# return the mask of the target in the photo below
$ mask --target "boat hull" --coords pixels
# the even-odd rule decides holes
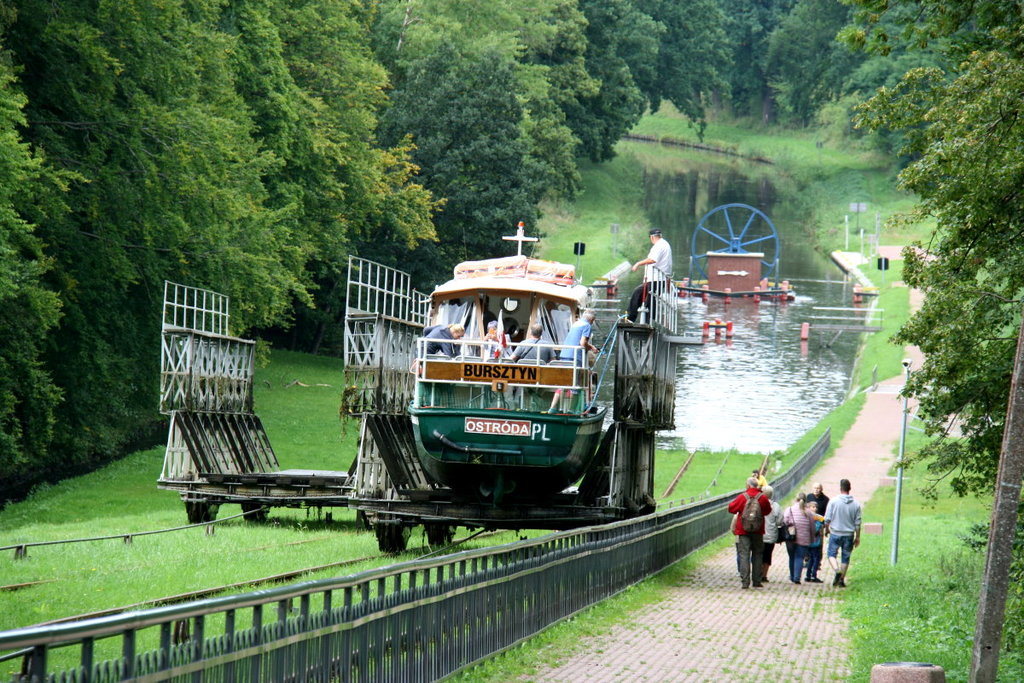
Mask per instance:
[[[497,503],[505,501],[536,499],[559,492],[580,479],[592,462],[601,438],[605,409],[586,415],[567,415],[497,410],[461,410],[412,407],[411,412],[418,454],[424,468],[435,480],[457,492]]]

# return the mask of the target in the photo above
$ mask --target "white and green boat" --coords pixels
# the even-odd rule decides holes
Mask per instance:
[[[460,494],[495,503],[540,499],[572,485],[587,471],[601,439],[606,409],[596,404],[597,377],[587,353],[560,352],[568,348],[560,343],[591,302],[592,290],[574,282],[574,266],[518,256],[459,263],[451,280],[437,287],[431,294],[428,326],[460,324],[466,329],[464,338],[445,341],[447,353],[427,353],[438,346],[425,336],[418,339],[415,364],[416,388],[410,412],[418,455],[424,468],[437,482]],[[532,325],[540,325],[539,349],[549,349],[556,360],[543,362],[544,351],[514,361],[514,351],[525,340]],[[499,342],[483,340],[488,321],[498,322]],[[576,358],[560,360],[562,355]]]

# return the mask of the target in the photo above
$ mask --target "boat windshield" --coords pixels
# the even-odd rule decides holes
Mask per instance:
[[[482,336],[476,322],[476,316],[471,315],[474,303],[474,299],[464,298],[455,298],[441,302],[437,308],[434,324],[446,326],[457,323],[463,325],[467,336],[472,338]]]

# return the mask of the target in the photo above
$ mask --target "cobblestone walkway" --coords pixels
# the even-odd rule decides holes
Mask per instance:
[[[824,559],[820,576],[825,583],[794,585],[788,581],[786,548],[777,545],[769,581],[764,588],[741,590],[732,547],[711,557],[657,604],[636,612],[607,634],[584,641],[584,654],[575,655],[559,667],[538,671],[532,680],[557,682],[684,681],[690,682],[777,681],[797,682],[842,681],[849,677],[849,648],[844,621],[838,613],[839,592],[857,589],[855,550],[846,589],[832,588],[833,573]],[[810,490],[812,482],[821,481],[828,496],[838,495],[838,479],[850,478],[855,499],[868,502],[892,463],[902,423],[901,401],[896,394],[904,379],[898,377],[884,382],[868,396],[864,408],[836,451],[798,490]],[[920,354],[913,348],[907,352],[920,368]],[[749,633],[759,634],[751,644]],[[817,637],[807,636],[814,627]],[[785,508],[791,500],[780,501]]]

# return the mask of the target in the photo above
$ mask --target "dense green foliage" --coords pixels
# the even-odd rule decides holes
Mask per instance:
[[[133,439],[154,438],[159,308],[164,278],[231,294],[234,331],[285,322],[335,283],[352,239],[386,226],[410,241],[433,237],[430,194],[413,182],[405,150],[375,149],[372,138],[387,79],[367,48],[365,11],[358,3],[311,2],[68,2],[56,4],[26,0],[2,16],[5,158],[11,159],[4,185],[4,262],[16,257],[18,276],[4,292],[3,318],[15,318],[3,347],[4,378],[17,386],[3,389],[0,500],[23,493],[33,481],[58,478],[116,456]]]
[[[895,3],[882,13],[874,2],[859,0],[861,25],[846,31],[847,40],[877,53],[888,54],[894,43],[932,49],[943,57],[937,65],[910,70],[897,84],[881,90],[861,110],[860,123],[871,128],[895,130],[902,134],[903,152],[911,161],[899,176],[901,186],[917,194],[921,201],[903,220],[933,219],[936,227],[931,237],[908,250],[904,276],[908,283],[926,292],[924,305],[895,337],[898,342],[917,344],[925,354],[924,366],[912,374],[908,391],[917,398],[930,442],[917,455],[937,477],[947,477],[956,494],[990,494],[994,487],[1003,441],[1009,391],[1024,299],[1024,252],[1018,243],[1024,231],[1024,163],[1019,152],[1024,139],[1021,92],[1024,87],[1024,26],[1018,5],[991,1],[949,3],[917,0]],[[1014,583],[1007,604],[1004,643],[1019,647],[1024,605],[1019,584]],[[1024,545],[1019,526],[1012,576],[1024,573]]]
[[[0,60],[0,463],[6,485],[17,486],[30,482],[33,468],[48,457],[48,446],[53,432],[54,412],[61,395],[42,363],[42,335],[56,325],[59,314],[58,298],[43,286],[42,279],[49,265],[42,244],[29,220],[46,220],[45,197],[49,188],[51,196],[55,180],[17,135],[17,127],[24,125],[24,98],[13,86],[12,68]]]
[[[929,2],[910,2],[903,5],[920,9],[920,19],[905,24],[903,35],[922,43],[927,35],[945,38],[946,66],[911,70],[896,87],[882,89],[863,109],[860,120],[864,125],[897,129],[907,135],[903,152],[914,160],[900,174],[900,184],[920,197],[920,202],[903,220],[935,219],[936,232],[915,251],[909,252],[904,278],[927,294],[924,306],[898,334],[899,342],[918,344],[926,356],[925,366],[913,375],[910,389],[920,400],[930,435],[945,436],[954,416],[963,439],[936,439],[921,457],[934,457],[933,469],[951,473],[956,492],[990,492],[997,465],[1007,406],[1008,389],[1024,293],[1024,253],[1017,244],[1022,231],[1024,168],[1018,149],[1024,137],[1018,94],[1024,85],[1020,16],[1004,14],[999,3],[971,3],[972,13],[965,3],[956,3],[950,13]],[[851,33],[853,39],[879,50],[891,41],[882,24],[873,24],[868,31]]]

